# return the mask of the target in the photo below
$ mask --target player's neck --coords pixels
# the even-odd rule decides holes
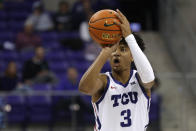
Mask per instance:
[[[112,75],[114,78],[116,80],[124,84],[126,84],[128,81],[130,77],[130,69],[129,69],[119,72],[112,71]]]

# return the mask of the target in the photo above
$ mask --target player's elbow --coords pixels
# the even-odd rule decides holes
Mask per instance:
[[[79,85],[79,88],[78,88],[81,93],[85,93],[86,91],[84,87],[84,85],[83,87],[80,83]]]
[[[143,83],[144,87],[147,89],[151,89],[154,84],[154,80],[152,81],[151,81],[147,83]]]
[[[85,89],[83,84],[80,82],[79,84],[79,88],[78,88],[81,93],[82,91],[82,94],[85,90],[83,89]]]
[[[89,95],[91,95],[91,93],[88,87],[85,83],[81,82],[79,84],[79,91],[82,93]]]
[[[153,85],[153,84],[155,77],[154,72],[153,71],[149,71],[144,74],[142,74],[141,73],[140,78],[142,82],[143,83],[151,85]]]

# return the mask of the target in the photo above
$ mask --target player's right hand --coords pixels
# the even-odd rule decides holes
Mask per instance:
[[[119,42],[116,44],[114,44],[110,46],[107,46],[103,47],[101,53],[103,53],[109,57],[110,55],[111,57],[111,55],[115,50],[116,52],[117,47],[118,49],[119,43]]]
[[[115,11],[117,11],[116,16],[119,18],[120,22],[117,21],[113,22],[120,26],[122,33],[123,37],[125,38],[131,34],[132,33],[129,22],[125,15],[118,9]]]

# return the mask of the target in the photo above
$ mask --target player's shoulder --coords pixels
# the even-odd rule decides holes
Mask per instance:
[[[108,74],[110,73],[107,72],[105,73],[101,73],[100,72],[99,77],[104,83],[104,85],[106,85],[108,81]]]
[[[100,73],[99,77],[101,78],[101,81],[102,79],[105,83],[109,82],[110,78],[111,80],[112,78],[113,77],[111,72],[106,72],[104,73]],[[136,78],[137,76],[137,70],[131,70],[130,74],[130,78]]]
[[[102,89],[101,87],[92,97],[92,101],[94,102],[97,102],[101,97],[103,95],[107,88],[107,85],[109,81],[108,82],[108,77],[106,73],[100,73],[99,76],[99,81],[100,79],[103,83]]]

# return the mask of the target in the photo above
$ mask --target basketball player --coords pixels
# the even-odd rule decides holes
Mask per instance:
[[[151,93],[150,90],[153,84],[154,80],[154,74],[151,66],[147,58],[138,45],[131,31],[127,18],[117,9],[117,16],[120,20],[120,22],[114,22],[121,27],[122,32],[124,39],[117,44],[115,44],[111,47],[102,48],[101,52],[93,63],[85,73],[80,81],[79,90],[84,93],[92,96],[92,103],[93,105],[96,123],[94,131],[145,131],[147,127],[149,120],[149,115],[148,117],[150,102],[150,97]],[[112,71],[104,73],[105,74],[100,73],[101,69],[109,58]],[[137,70],[131,70],[131,62],[134,61]]]

